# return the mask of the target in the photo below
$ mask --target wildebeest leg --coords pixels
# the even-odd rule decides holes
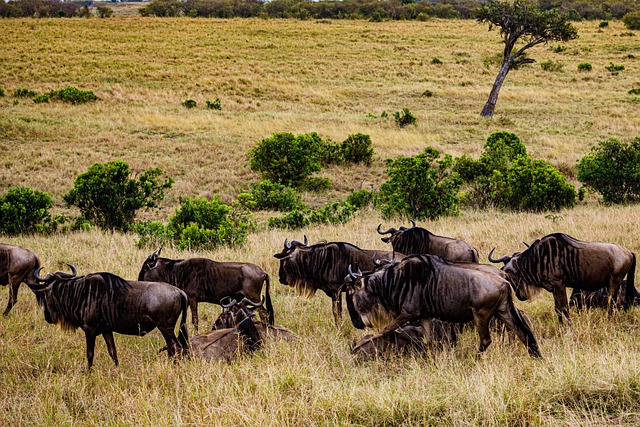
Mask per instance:
[[[20,278],[13,277],[9,274],[9,298],[7,307],[3,314],[5,316],[7,316],[16,302],[17,302],[17,298],[19,287],[21,282]]]
[[[332,300],[332,310],[334,318],[335,323],[338,327],[339,326],[342,316],[342,304],[341,293],[339,292],[331,296]]]
[[[479,338],[480,342],[478,353],[481,353],[485,351],[491,343],[491,339],[489,325],[492,315],[485,310],[481,310],[473,309],[473,313],[474,321]]]
[[[166,344],[167,351],[170,358],[174,356],[178,344],[177,339],[174,332],[173,327],[169,328],[162,327],[158,327],[158,329],[164,337]]]
[[[198,299],[189,297],[189,304],[192,314],[192,322],[194,326],[196,333],[198,332],[198,313],[197,304],[197,300]]]
[[[91,369],[93,363],[95,343],[96,336],[94,332],[92,331],[85,330],[86,344],[86,353],[88,365],[88,369]]]
[[[578,310],[580,310],[584,308],[584,302],[585,296],[582,290],[574,287],[570,298],[570,305],[574,305]]]
[[[106,344],[108,352],[117,367],[119,365],[113,334],[111,331],[106,331],[102,334]]]
[[[566,288],[564,284],[556,283],[552,284],[554,301],[555,305],[555,311],[558,317],[559,323],[563,324],[563,317],[565,317],[569,325],[571,324],[570,317],[569,319],[568,302],[566,292]]]

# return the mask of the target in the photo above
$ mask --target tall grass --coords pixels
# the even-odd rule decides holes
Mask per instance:
[[[0,20],[0,84],[8,95],[0,99],[0,192],[18,183],[51,193],[62,212],[61,196],[72,187],[73,179],[96,161],[125,160],[137,171],[160,166],[177,180],[160,212],[147,214],[153,218],[171,215],[180,197],[221,195],[228,201],[259,178],[247,166],[246,150],[274,132],[318,132],[339,142],[355,132],[370,134],[377,153],[372,167],[333,167],[324,172],[335,184],[327,194],[305,194],[306,201],[318,203],[345,196],[350,189],[377,187],[384,179],[384,158],[420,153],[428,144],[450,153],[478,155],[489,132],[506,129],[519,135],[532,155],[544,158],[567,171],[598,141],[612,136],[627,140],[640,134],[637,100],[627,94],[639,71],[637,43],[617,21],[601,33],[592,22],[578,23],[580,37],[559,54],[551,46],[535,49],[534,58],[560,60],[568,65],[554,74],[532,65],[509,75],[492,121],[478,117],[498,69],[484,67],[483,60],[501,49],[498,35],[471,21],[390,22],[168,19],[117,17],[108,19]],[[302,337],[301,343],[270,342],[256,354],[223,364],[188,360],[173,364],[157,352],[164,342],[157,330],[143,338],[116,335],[120,367],[114,368],[102,340],[98,340],[94,369],[87,374],[83,333],[65,333],[46,323],[30,291],[23,287],[11,315],[0,320],[0,424],[5,425],[455,425],[520,426],[633,425],[640,423],[640,310],[636,308],[609,316],[602,311],[572,312],[573,326],[558,326],[550,293],[543,292],[531,302],[515,302],[531,316],[544,359],[532,360],[521,343],[497,337],[484,355],[476,356],[478,341],[472,330],[464,332],[457,347],[429,356],[410,356],[358,364],[349,353],[349,345],[365,333],[354,329],[346,316],[340,328],[334,327],[328,298],[320,294],[307,301],[277,282],[278,265],[272,254],[280,251],[284,238],[348,241],[366,248],[386,249],[374,229],[382,220],[376,211],[364,210],[346,225],[314,227],[297,232],[262,230],[250,235],[246,246],[209,251],[180,251],[167,246],[162,254],[174,258],[196,256],[258,263],[271,274],[276,321]],[[561,231],[583,240],[616,242],[638,252],[640,248],[640,211],[636,206],[602,207],[592,198],[555,216],[467,210],[461,216],[418,224],[437,234],[460,237],[477,248],[483,260],[494,245],[497,255],[512,253],[545,234]],[[81,274],[106,270],[133,280],[152,248],[136,249],[134,235],[91,231],[66,235],[3,237],[3,242],[24,246],[39,254],[46,272],[64,269],[64,263],[73,263]],[[40,93],[70,85],[95,92],[99,100],[89,105],[39,104],[10,96],[15,88],[27,87]],[[417,116],[417,126],[400,129],[380,116],[407,107]],[[224,110],[186,109],[179,104],[188,97],[200,103],[220,97]],[[603,68],[611,61],[625,64],[625,71],[614,77]],[[201,318],[209,322],[220,309],[202,303]],[[594,70],[586,76],[572,64],[591,62]],[[1,287],[0,304],[6,303],[9,289]],[[443,65],[430,64],[433,57],[441,58]],[[428,88],[435,96],[419,97]]]

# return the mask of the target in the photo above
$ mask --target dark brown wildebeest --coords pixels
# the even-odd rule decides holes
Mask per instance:
[[[260,300],[263,285],[266,281],[266,310],[260,309],[261,318],[270,324],[274,324],[274,313],[270,295],[270,282],[269,275],[257,265],[252,263],[232,262],[219,262],[204,258],[174,259],[163,258],[159,257],[161,248],[147,257],[139,273],[138,280],[145,280],[166,282],[181,289],[187,294],[192,314],[192,322],[197,332],[198,328],[198,313],[197,306],[199,302],[205,302],[219,304],[223,298],[228,297],[239,300],[245,297],[255,301]]]
[[[233,327],[220,329],[215,329],[204,334],[193,336],[190,342],[191,348],[191,352],[194,357],[200,357],[206,360],[228,360],[237,355],[247,352],[252,352],[260,348],[262,344],[262,340],[261,335],[252,318],[255,316],[246,306],[252,304],[244,299],[239,303],[234,300],[224,308],[228,309],[237,305],[238,311],[242,313],[243,319],[239,321],[237,325]]]
[[[344,278],[348,273],[348,265],[357,265],[360,269],[371,270],[376,269],[376,261],[386,260],[401,259],[404,255],[387,251],[365,250],[346,242],[328,242],[307,246],[306,235],[304,243],[285,240],[284,249],[273,256],[280,260],[279,275],[280,284],[293,287],[300,294],[311,298],[319,289],[332,299],[332,311],[336,325],[339,325],[342,313],[342,302],[341,297],[343,290]]]
[[[524,301],[544,288],[553,294],[556,313],[561,324],[564,316],[570,322],[566,287],[588,291],[596,291],[604,287],[608,287],[608,293],[612,298],[612,302],[609,306],[610,313],[614,308],[622,281],[627,275],[627,285],[625,295],[625,306],[632,304],[636,293],[634,280],[636,257],[633,252],[617,244],[597,242],[584,242],[562,233],[554,233],[535,241],[525,251],[495,259],[491,256],[495,248],[489,253],[489,260],[495,263],[504,262],[502,270],[506,273],[519,299]]]
[[[21,247],[4,244],[0,244],[0,285],[4,286],[9,284],[9,298],[7,307],[3,314],[8,315],[14,305],[17,301],[19,287],[22,282],[35,284],[33,273],[40,267],[40,262],[37,256],[31,251]]]
[[[421,227],[416,227],[415,221],[409,220],[413,223],[412,227],[408,227],[401,226],[398,230],[392,227],[385,231],[380,230],[381,224],[378,225],[377,232],[382,235],[391,234],[390,236],[381,238],[382,242],[391,243],[394,251],[408,255],[411,254],[425,254],[436,255],[453,262],[461,262],[478,263],[479,259],[477,250],[463,240],[436,235]]]
[[[117,367],[118,361],[113,333],[143,336],[157,327],[165,339],[169,357],[173,356],[177,351],[188,352],[188,338],[186,326],[186,318],[188,302],[184,292],[166,283],[160,283],[140,281],[127,281],[116,275],[103,272],[77,277],[75,268],[69,264],[72,274],[59,272],[47,275],[43,278],[39,276],[40,268],[33,274],[38,284],[28,286],[34,291],[39,305],[43,307],[45,319],[48,323],[59,324],[64,330],[74,330],[79,327],[85,332],[88,368],[92,368],[96,336],[102,335],[106,343],[109,354]],[[180,326],[177,339],[175,333],[175,325],[180,319]]]
[[[574,306],[579,309],[586,308],[608,308],[610,304],[608,288],[604,287],[596,291],[585,291],[575,288],[573,290],[569,302],[570,306]],[[623,280],[621,284],[615,304],[619,306],[624,306],[626,298],[627,280]],[[640,305],[640,293],[636,289],[632,304],[635,305]]]
[[[352,281],[347,284],[347,304],[352,322],[356,328],[372,327],[381,330],[383,335],[389,335],[396,329],[411,321],[435,319],[455,323],[465,323],[473,320],[480,339],[479,352],[483,352],[491,343],[489,323],[493,315],[497,318],[525,344],[531,356],[540,357],[537,342],[529,326],[519,313],[513,303],[509,283],[497,275],[483,271],[459,267],[437,256],[427,255],[409,255],[399,262],[394,262],[373,273],[350,272]]]

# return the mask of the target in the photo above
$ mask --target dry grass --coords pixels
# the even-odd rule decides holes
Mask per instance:
[[[417,153],[430,144],[450,153],[477,155],[490,131],[507,129],[519,135],[531,153],[568,170],[598,141],[613,136],[628,140],[640,134],[638,99],[626,94],[639,74],[640,45],[618,22],[599,33],[596,23],[579,23],[580,38],[569,44],[566,53],[554,53],[555,46],[537,48],[532,57],[563,61],[564,70],[549,74],[536,64],[508,76],[493,121],[478,118],[496,72],[481,63],[500,49],[498,35],[471,21],[398,22],[394,23],[178,19],[119,17],[109,19],[0,20],[0,85],[8,94],[0,100],[0,190],[23,184],[51,193],[62,210],[61,196],[71,188],[74,177],[94,163],[123,158],[137,171],[159,165],[177,180],[160,215],[171,213],[179,195],[220,195],[229,200],[258,177],[247,168],[245,152],[257,141],[275,132],[312,132],[340,141],[356,131],[371,135],[377,154],[373,168],[332,168],[327,173],[336,188],[311,200],[341,197],[350,189],[379,184],[384,178],[384,158]],[[347,225],[306,229],[298,233],[268,230],[252,234],[246,247],[205,252],[164,251],[171,257],[201,256],[258,263],[272,275],[277,321],[304,338],[297,344],[272,343],[256,354],[227,364],[184,361],[175,365],[156,354],[163,340],[157,331],[144,338],[116,336],[121,366],[115,368],[99,340],[94,370],[87,375],[83,334],[67,334],[45,323],[29,291],[21,288],[20,300],[9,318],[0,318],[0,424],[5,425],[445,425],[532,426],[637,425],[640,421],[640,309],[607,316],[599,310],[573,314],[573,327],[558,327],[549,293],[518,306],[529,312],[545,359],[532,361],[520,343],[511,344],[496,337],[484,356],[476,358],[477,337],[466,331],[457,347],[429,357],[411,357],[359,364],[349,355],[349,344],[363,335],[346,321],[340,328],[333,327],[328,299],[322,294],[305,301],[277,283],[277,264],[272,254],[279,251],[285,237],[351,241],[365,248],[386,248],[374,230],[381,220],[376,212],[365,211]],[[460,237],[477,247],[483,260],[494,245],[499,254],[510,253],[542,235],[560,230],[583,240],[611,241],[640,252],[640,210],[635,206],[606,208],[591,199],[574,209],[560,212],[555,221],[540,214],[514,214],[492,211],[465,211],[462,216],[420,224],[438,234]],[[133,279],[148,253],[135,248],[135,236],[92,232],[62,236],[3,238],[4,242],[25,246],[38,254],[47,270],[59,270],[68,261],[82,273],[108,271]],[[70,85],[95,91],[101,100],[91,105],[36,104],[11,97],[14,89],[25,87],[42,92]],[[417,126],[398,130],[391,121],[367,115],[398,111],[406,106],[419,118]],[[186,97],[199,101],[222,99],[222,112],[180,107]],[[603,69],[611,61],[626,65],[617,77]],[[219,309],[203,304],[201,318],[210,319]],[[578,73],[576,64],[587,61],[593,64],[592,73]],[[0,303],[5,305],[9,290],[0,288]],[[434,97],[419,97],[428,88]],[[435,56],[445,64],[430,64]]]

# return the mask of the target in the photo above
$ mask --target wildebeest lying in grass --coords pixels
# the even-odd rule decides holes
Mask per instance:
[[[226,296],[239,300],[245,296],[253,300],[260,300],[263,285],[266,281],[266,310],[261,308],[261,318],[270,324],[274,324],[274,317],[270,294],[270,281],[269,276],[261,267],[252,263],[230,262],[219,262],[204,258],[176,259],[160,258],[161,248],[147,257],[139,273],[138,280],[146,280],[166,282],[181,289],[187,294],[192,314],[192,321],[197,332],[198,329],[198,302],[207,302],[217,304]]]
[[[0,244],[0,286],[9,285],[9,299],[6,309],[3,314],[8,315],[14,305],[17,301],[19,287],[22,282],[35,284],[35,280],[33,274],[40,266],[40,262],[38,258],[32,251],[16,246],[4,244]]]
[[[514,306],[509,283],[500,276],[483,271],[459,267],[439,257],[430,255],[409,255],[401,261],[389,264],[377,271],[371,273],[349,272],[352,281],[346,284],[347,290],[347,304],[352,321],[356,328],[371,327],[382,330],[382,334],[386,336],[409,321],[436,319],[457,323],[465,323],[473,320],[480,339],[479,352],[483,352],[491,343],[489,324],[491,318],[495,316],[524,343],[531,356],[540,357],[537,342],[529,326]]]
[[[579,309],[584,308],[608,308],[610,304],[608,288],[604,287],[597,291],[589,292],[574,288],[569,301],[570,306],[574,306]],[[618,306],[624,306],[626,297],[627,287],[627,280],[623,280],[620,287],[617,300],[615,303]],[[640,293],[635,289],[635,295],[632,302],[632,305],[640,305]]]
[[[229,360],[233,357],[246,352],[252,352],[260,348],[262,344],[262,337],[255,324],[252,318],[255,316],[247,307],[249,303],[245,298],[239,302],[233,300],[227,308],[236,305],[244,318],[234,327],[219,329],[215,329],[204,334],[193,336],[190,342],[191,354],[195,357],[199,357],[205,360]]]
[[[50,273],[43,277],[39,277],[40,268],[33,274],[38,284],[28,284],[35,294],[39,305],[43,307],[45,319],[48,323],[59,324],[62,329],[71,330],[81,328],[85,334],[87,347],[86,352],[88,368],[92,368],[96,336],[103,335],[109,354],[117,367],[118,361],[113,333],[143,336],[157,327],[165,339],[169,356],[172,357],[177,351],[184,352],[188,351],[188,338],[186,326],[187,296],[183,291],[166,283],[135,281],[127,281],[114,274],[102,272],[76,277],[76,269],[69,264],[72,274],[60,272]],[[180,327],[177,339],[174,330],[179,319]]]

